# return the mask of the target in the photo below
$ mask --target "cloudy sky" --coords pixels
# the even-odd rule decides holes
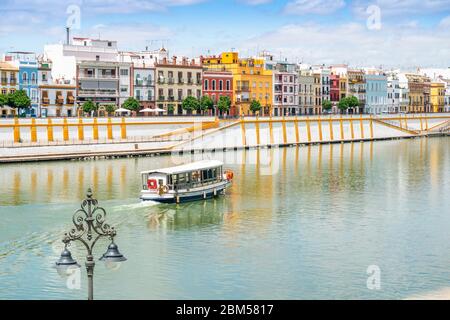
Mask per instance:
[[[255,55],[258,51],[268,50],[278,58],[287,58],[296,62],[317,63],[348,63],[355,66],[398,66],[404,68],[411,68],[419,66],[436,67],[450,67],[450,0],[220,0],[75,0],[66,2],[58,0],[1,0],[0,5],[0,52],[12,50],[27,50],[41,52],[45,44],[62,42],[65,38],[65,26],[69,23],[72,27],[74,35],[117,40],[121,50],[140,50],[146,47],[157,48],[163,43],[170,49],[170,54],[194,56],[202,54],[216,54],[233,48],[245,56]]]

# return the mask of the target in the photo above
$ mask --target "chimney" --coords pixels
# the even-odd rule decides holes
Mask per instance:
[[[66,27],[66,44],[69,45],[70,43],[70,28],[68,27]]]
[[[177,57],[175,56],[173,56],[172,61],[175,66],[177,62]]]
[[[191,59],[191,65],[194,66],[195,64],[195,59]]]
[[[185,65],[183,66],[187,65],[187,61],[186,57],[183,57],[182,61],[182,65]]]
[[[163,60],[163,64],[167,64],[167,58],[164,57]]]

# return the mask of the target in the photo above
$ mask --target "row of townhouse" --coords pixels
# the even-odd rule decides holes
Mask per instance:
[[[8,52],[0,64],[1,94],[11,93],[17,90],[25,90],[33,105],[26,111],[29,116],[77,116],[82,114],[81,107],[86,101],[94,101],[102,111],[107,104],[121,106],[128,97],[134,97],[140,102],[141,108],[156,108],[160,114],[183,115],[188,113],[182,106],[182,101],[189,96],[198,97],[209,96],[216,104],[222,95],[231,99],[230,116],[251,115],[250,105],[253,100],[259,101],[262,107],[260,115],[273,116],[321,114],[324,101],[332,101],[332,112],[337,113],[339,101],[345,97],[356,96],[360,106],[346,110],[350,113],[423,112],[441,112],[450,110],[450,72],[440,71],[431,75],[422,70],[415,73],[403,73],[397,70],[386,72],[373,68],[351,69],[346,65],[308,65],[275,60],[268,52],[252,58],[241,58],[237,52],[224,52],[217,56],[200,57],[196,59],[169,57],[168,51],[164,49],[135,52],[119,51],[115,41],[75,37],[63,44],[46,45],[41,57],[29,52]],[[16,111],[7,107],[1,107],[1,115],[7,115]],[[209,114],[215,114],[217,110],[210,110]]]

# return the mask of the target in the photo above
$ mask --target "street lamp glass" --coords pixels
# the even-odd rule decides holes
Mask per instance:
[[[78,265],[77,261],[72,258],[71,253],[66,247],[62,252],[60,257],[59,259],[56,263],[57,266],[69,266]]]
[[[107,250],[99,260],[101,261],[108,262],[122,262],[127,260],[119,251],[117,246],[113,241],[108,247],[108,249]]]

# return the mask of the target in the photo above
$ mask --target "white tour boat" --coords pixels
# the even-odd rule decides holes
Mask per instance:
[[[228,170],[223,171],[223,163],[216,160],[205,160],[179,166],[141,172],[142,180],[142,184],[141,199],[145,201],[153,201],[165,203],[177,203],[214,197],[224,193],[226,188],[231,184],[233,177],[233,172]]]

